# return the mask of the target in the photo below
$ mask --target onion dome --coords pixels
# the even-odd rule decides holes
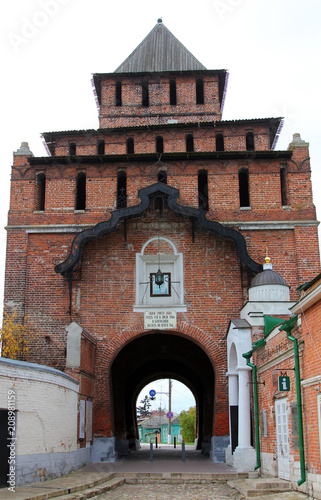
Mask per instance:
[[[262,272],[257,275],[253,280],[249,292],[249,301],[278,301],[289,301],[289,287],[283,277],[278,273],[274,271],[269,257],[266,257]]]

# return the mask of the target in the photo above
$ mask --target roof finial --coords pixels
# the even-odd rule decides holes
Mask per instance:
[[[162,18],[158,18],[157,22],[160,23],[162,23]]]
[[[270,257],[268,255],[268,248],[266,245],[266,256],[264,260],[265,261],[263,265],[263,269],[264,271],[269,269],[272,270],[273,268]]]

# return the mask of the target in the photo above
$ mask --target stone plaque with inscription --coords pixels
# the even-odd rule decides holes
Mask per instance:
[[[160,310],[155,309],[151,310],[145,311],[144,316],[144,329],[173,329],[177,327],[176,311],[168,310]]]

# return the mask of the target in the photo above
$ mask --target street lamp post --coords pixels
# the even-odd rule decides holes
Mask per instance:
[[[169,412],[171,412],[171,395],[172,383],[171,379],[169,379]],[[169,418],[168,427],[168,444],[171,444],[171,418]]]

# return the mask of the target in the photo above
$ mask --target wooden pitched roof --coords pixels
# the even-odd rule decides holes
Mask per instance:
[[[166,28],[161,19],[159,19],[156,25],[146,37],[115,71],[115,73],[161,72],[174,71],[185,71],[206,70],[205,66],[197,60],[175,36]]]

